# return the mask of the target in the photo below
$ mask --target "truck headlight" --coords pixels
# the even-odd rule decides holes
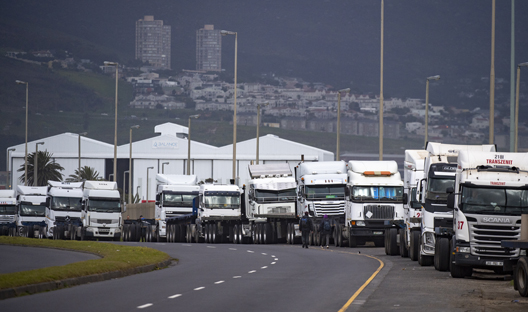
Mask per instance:
[[[365,226],[365,222],[363,221],[356,221],[356,225],[359,226]]]
[[[456,247],[456,252],[465,253],[470,253],[470,247]]]
[[[521,251],[520,249],[520,255],[522,256],[526,256],[527,254],[527,253],[526,249],[522,249]]]

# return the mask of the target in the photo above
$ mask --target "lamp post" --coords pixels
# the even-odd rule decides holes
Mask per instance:
[[[163,162],[162,165],[162,174],[164,174],[164,165],[168,164],[167,165],[170,163],[168,162]]]
[[[28,138],[28,82],[20,81],[21,80],[16,80],[17,85],[18,84],[25,84],[26,86],[26,100],[25,127],[25,162],[24,185],[27,186],[27,156],[28,150],[27,146]]]
[[[340,159],[340,111],[341,93],[343,92],[348,93],[350,92],[350,88],[345,88],[347,89],[342,89],[338,91],[338,101],[337,120],[337,141],[336,160],[339,161]]]
[[[224,36],[227,35],[235,35],[235,52],[234,75],[234,107],[233,128],[233,180],[236,182],[236,136],[237,122],[236,118],[237,106],[237,54],[237,32],[221,30],[220,34]]]
[[[139,184],[136,188],[136,194],[138,194],[139,194],[139,191],[139,190],[141,187]],[[139,199],[139,195],[138,196]]]
[[[190,162],[191,144],[191,118],[195,118],[195,119],[199,118],[200,115],[199,114],[197,115],[193,115],[189,116],[188,121],[188,150],[187,169],[187,175],[190,175]]]
[[[440,78],[439,74],[434,76],[431,76],[426,79],[426,94],[425,113],[425,142],[424,146],[427,144],[428,140],[428,117],[429,91],[429,81],[432,80],[439,80]]]
[[[17,150],[14,148],[12,148],[7,150],[6,163],[7,177],[7,181],[8,185],[5,187],[12,189],[11,182],[11,171],[9,159],[10,152]]]
[[[256,163],[258,166],[259,162],[259,137],[260,119],[260,113],[261,107],[264,107],[269,105],[269,102],[265,102],[267,103],[257,104],[257,125],[256,144]]]
[[[492,22],[491,45],[491,59],[490,82],[490,104],[489,127],[489,144],[494,144],[494,99],[495,93],[495,67],[494,63],[495,53],[495,13],[496,1],[492,0]]]
[[[123,185],[124,187],[126,179],[126,174],[130,172],[131,171],[128,170],[124,171],[123,176]],[[125,203],[125,188],[123,187],[123,194],[122,199],[123,203]],[[130,176],[129,174],[129,178],[130,180]],[[130,190],[129,188],[129,192],[130,194]]]
[[[384,103],[383,94],[383,65],[384,57],[383,59],[384,47],[384,0],[381,0],[381,31],[380,42],[381,40],[380,47],[380,96],[379,119],[379,161],[383,160],[383,107]]]
[[[45,143],[43,142],[37,142],[36,144],[36,148],[34,158],[34,170],[33,186],[38,186],[38,179],[37,181],[38,175],[37,173],[38,169],[38,145],[42,145]]]
[[[79,177],[80,179],[81,171],[81,136],[83,136],[87,135],[87,132],[83,132],[78,134],[78,169]]]
[[[147,180],[146,195],[146,199],[148,203],[149,197],[148,198],[149,193],[149,171],[150,169],[154,169],[154,166],[153,168],[152,166],[147,168]]]
[[[107,66],[115,66],[116,70],[115,74],[116,78],[115,97],[115,123],[114,142],[114,155],[113,172],[116,173],[117,169],[117,122],[118,100],[118,63],[116,62],[112,62],[106,61],[103,63]],[[117,178],[116,174],[114,174],[114,182],[115,182]]]
[[[519,97],[520,77],[520,73],[521,67],[525,67],[528,66],[528,62],[524,62],[517,65],[517,72],[516,93],[515,114],[515,125],[514,148],[514,152],[518,152],[518,126],[519,106]]]
[[[129,192],[129,203],[133,202],[132,201],[132,196],[131,192],[132,186],[132,171],[133,173],[132,166],[132,131],[133,129],[137,129],[141,126],[137,125],[135,125],[130,127],[130,134],[129,153],[129,182],[128,186]]]

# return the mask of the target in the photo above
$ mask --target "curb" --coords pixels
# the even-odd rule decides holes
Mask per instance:
[[[125,277],[131,275],[149,272],[158,269],[165,268],[174,263],[177,264],[177,260],[171,259],[170,259],[154,264],[123,270],[90,275],[54,281],[5,289],[0,290],[0,300],[11,298],[24,295],[29,295],[37,293],[61,289],[63,288],[85,284],[90,283]]]

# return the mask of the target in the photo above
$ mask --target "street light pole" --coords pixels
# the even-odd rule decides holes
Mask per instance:
[[[162,174],[164,174],[164,166],[165,164],[169,164],[169,162],[163,162],[162,165]]]
[[[37,142],[36,144],[36,148],[34,158],[34,171],[33,186],[38,186],[38,173],[37,175],[38,167],[38,145],[42,145],[45,143],[43,142]]]
[[[147,170],[147,182],[146,195],[146,199],[148,203],[149,197],[149,171],[150,169],[154,169],[154,167],[148,167]]]
[[[266,106],[269,105],[269,102],[265,102],[267,103],[257,104],[257,126],[256,145],[256,163],[258,166],[259,162],[259,137],[260,119],[260,111],[262,106]]]
[[[11,189],[12,189],[11,177],[11,173],[12,169],[10,167],[10,156],[9,158],[10,152],[17,150],[14,148],[12,148],[7,150],[6,164],[7,176],[7,183],[6,188]]]
[[[381,42],[380,47],[381,45],[380,62],[380,96],[379,119],[379,161],[383,160],[383,106],[384,102],[383,95],[383,63],[384,57],[383,59],[384,37],[384,0],[381,0]]]
[[[115,97],[115,121],[114,142],[114,161],[113,166],[114,178],[114,182],[116,182],[117,176],[116,174],[117,170],[117,122],[118,100],[118,63],[116,62],[112,62],[106,61],[103,63],[107,66],[115,66],[116,70],[115,74],[116,78]]]
[[[234,107],[233,128],[233,179],[237,184],[236,167],[236,140],[237,118],[237,63],[237,32],[222,30],[220,34],[224,36],[227,35],[235,35],[235,52],[234,75]]]
[[[341,93],[343,92],[348,93],[350,92],[350,88],[345,88],[347,89],[342,89],[338,91],[338,100],[337,119],[337,143],[336,156],[336,160],[339,161],[340,159],[340,111]]]
[[[133,129],[137,129],[141,126],[138,126],[140,125],[130,126],[130,134],[129,153],[129,182],[128,186],[129,194],[129,203],[133,202],[132,201],[132,176],[132,171],[133,173],[132,166],[132,131]]]
[[[78,171],[79,177],[80,179],[81,171],[81,136],[86,135],[87,135],[87,132],[83,132],[78,134]]]
[[[424,145],[425,147],[428,141],[428,115],[429,95],[429,81],[432,80],[439,80],[440,78],[439,74],[434,76],[431,76],[426,79],[426,94],[425,113],[425,143]]]
[[[25,84],[26,86],[26,103],[25,122],[25,166],[24,181],[25,181],[24,185],[26,186],[28,185],[27,180],[27,158],[28,150],[27,146],[28,142],[28,82],[20,81],[21,80],[16,80],[17,85],[18,84]]]
[[[489,144],[494,144],[494,110],[495,76],[495,67],[494,63],[495,51],[495,13],[496,1],[492,0],[492,25],[491,48],[491,60],[490,83],[490,104],[489,127]]]
[[[515,114],[515,122],[514,126],[515,130],[514,141],[514,152],[518,152],[518,126],[519,106],[519,97],[520,79],[520,75],[521,67],[525,67],[528,66],[528,62],[524,62],[517,65],[517,72],[516,93]]]
[[[188,121],[188,150],[187,169],[187,175],[190,175],[190,162],[191,144],[191,118],[197,119],[201,115],[197,114],[199,115],[193,115],[189,116]]]
[[[128,170],[124,171],[123,176],[123,193],[122,200],[124,205],[125,201],[125,197],[126,199],[125,192],[125,187],[124,187],[126,179],[126,174],[130,172],[131,171]],[[129,174],[129,178],[130,180],[130,176]],[[130,190],[129,188],[129,192],[130,194]],[[130,201],[129,202],[130,204]]]

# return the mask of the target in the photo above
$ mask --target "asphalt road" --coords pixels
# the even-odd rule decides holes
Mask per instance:
[[[344,248],[338,252],[318,248],[302,249],[299,244],[294,246],[280,245],[232,245],[228,244],[212,245],[203,244],[125,243],[135,245],[146,245],[163,251],[179,259],[179,263],[166,269],[98,283],[88,284],[61,290],[4,300],[0,304],[3,311],[33,310],[37,306],[39,311],[63,311],[67,310],[86,311],[102,310],[107,311],[136,311],[139,309],[157,311],[337,311],[344,306],[354,294],[380,268],[380,261],[358,253],[352,249]],[[362,295],[366,296],[374,288],[362,290]],[[358,307],[351,305],[351,311]]]
[[[53,266],[60,266],[76,262],[94,259],[99,259],[99,257],[93,254],[46,248],[30,247],[3,245],[0,245],[0,274],[10,273]]]

